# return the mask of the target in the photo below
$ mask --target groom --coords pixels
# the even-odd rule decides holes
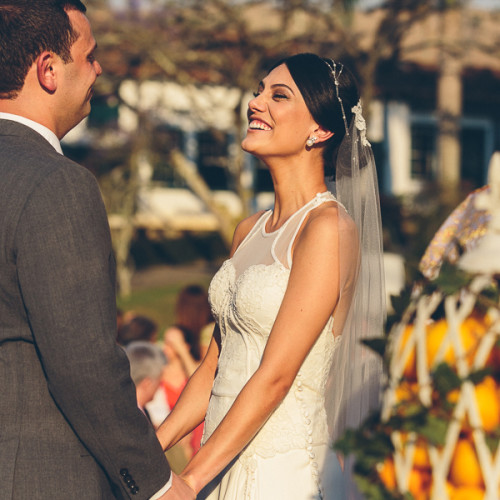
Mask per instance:
[[[0,5],[0,421],[0,497],[6,499],[62,500],[135,499],[194,499],[194,492],[171,471],[152,428],[138,407],[125,353],[116,345],[115,270],[106,215],[95,179],[88,171],[63,156],[59,140],[89,113],[93,84],[102,71],[94,56],[95,43],[83,4],[78,0],[1,0]]]

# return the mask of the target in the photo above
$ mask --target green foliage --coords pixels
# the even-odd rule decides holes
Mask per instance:
[[[458,376],[454,370],[446,363],[442,362],[435,368],[431,374],[433,386],[437,391],[440,398],[445,399],[448,394],[452,391],[460,388],[462,381]]]
[[[397,499],[384,486],[376,473],[376,465],[381,462],[395,450],[390,438],[390,434],[386,431],[380,420],[380,413],[374,412],[368,418],[362,428],[358,429],[348,429],[342,437],[334,445],[334,449],[346,456],[353,454],[355,459],[354,474],[357,486],[364,495],[372,500],[376,500]]]
[[[492,373],[492,369],[488,367],[484,368],[470,373],[467,379],[476,385],[482,382],[486,377],[491,375]]]
[[[445,443],[447,428],[448,430],[449,421],[439,416],[434,415],[426,409],[423,426],[412,429],[422,436],[431,444],[435,446],[443,446]]]
[[[400,321],[400,320],[410,303],[413,295],[414,285],[408,285],[401,291],[400,295],[391,295],[390,299],[393,313],[389,314],[387,318],[385,331],[388,335],[395,324]]]
[[[494,306],[500,303],[500,287],[497,279],[491,286],[482,290],[478,298],[477,304],[478,308],[484,312],[490,307]]]
[[[367,477],[361,473],[356,473],[355,471],[354,475],[359,489],[362,494],[367,498],[374,500],[399,500],[404,497],[400,496],[396,496],[392,493],[387,490],[380,482],[374,481],[372,477]]]
[[[367,465],[369,469],[395,450],[390,439],[390,434],[380,420],[380,412],[374,412],[368,416],[365,421],[365,425],[359,429],[347,429],[345,433],[334,445],[334,449],[346,455],[354,453],[360,468]]]
[[[391,304],[395,315],[400,318],[403,314],[410,302],[412,296],[412,292],[413,286],[406,286],[398,296],[392,295],[391,298]]]
[[[377,337],[379,338],[371,338],[362,340],[362,343],[378,354],[382,357],[384,357],[387,346],[388,340],[385,338],[381,338]]]
[[[451,295],[457,292],[461,289],[468,286],[472,280],[472,276],[468,274],[446,261],[442,265],[439,275],[431,284],[433,285],[445,295]]]

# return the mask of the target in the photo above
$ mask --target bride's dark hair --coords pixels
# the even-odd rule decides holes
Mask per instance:
[[[311,53],[301,53],[283,59],[274,65],[270,71],[282,64],[286,65],[295,83],[299,89],[312,116],[317,123],[334,134],[327,142],[324,148],[323,154],[325,175],[334,176],[336,159],[339,146],[346,133],[346,128],[340,103],[337,94],[333,73],[333,60],[325,59]],[[338,90],[345,114],[347,124],[349,128],[353,115],[351,109],[358,103],[359,97],[358,85],[351,71],[341,63],[336,62],[336,74],[338,78]]]

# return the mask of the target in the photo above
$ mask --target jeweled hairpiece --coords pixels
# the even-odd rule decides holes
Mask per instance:
[[[337,63],[332,59],[325,59],[325,62],[329,68],[332,74],[334,81],[337,100],[339,101],[341,108],[343,120],[344,122],[346,135],[349,135],[349,129],[344,108],[342,100],[339,93],[339,78],[345,66],[341,63],[339,63],[340,69],[337,74]]]

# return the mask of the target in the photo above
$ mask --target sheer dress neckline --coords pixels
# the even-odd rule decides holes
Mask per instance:
[[[273,209],[269,209],[264,215],[265,219],[262,224],[261,228],[261,232],[264,237],[274,236],[285,228],[295,216],[310,206],[314,204],[324,200],[331,199],[331,201],[337,201],[333,194],[328,191],[319,192],[310,200],[303,205],[290,215],[286,221],[277,229],[273,231],[267,231],[266,226],[270,218],[274,211]]]
[[[327,201],[337,201],[331,192],[326,191],[315,195],[312,199],[301,207],[286,220],[280,228],[269,233],[265,231],[265,226],[272,213],[272,209],[263,213],[235,251],[231,259],[236,271],[236,278],[240,275],[250,266],[256,264],[270,265],[278,261],[285,269],[290,269],[292,265],[292,247],[299,230],[310,211]]]

